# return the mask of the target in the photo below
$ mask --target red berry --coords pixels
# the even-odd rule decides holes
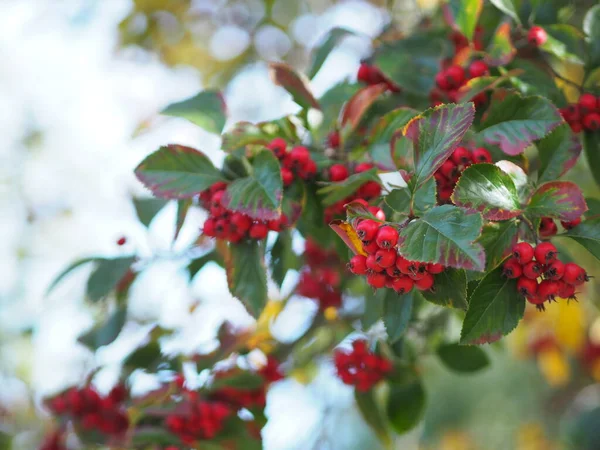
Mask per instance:
[[[451,179],[455,176],[457,172],[457,168],[455,163],[451,160],[446,160],[441,166],[439,170],[446,178]]]
[[[402,274],[406,274],[407,276],[410,272],[411,274],[411,269],[414,267],[412,262],[403,257],[399,255],[398,254],[396,261],[396,266],[400,271]]]
[[[537,294],[545,300],[554,300],[555,296],[558,294],[559,284],[557,281],[551,280],[544,280],[538,285],[538,289]]]
[[[289,155],[293,165],[297,167],[301,167],[308,163],[311,159],[309,150],[303,146],[297,146],[292,149]]]
[[[480,147],[481,148],[476,148],[472,153],[473,161],[476,163],[492,163],[492,157],[490,153],[486,148]]]
[[[564,273],[562,279],[565,282],[574,286],[578,286],[584,283],[589,280],[586,272],[583,268],[578,265],[574,263],[566,263],[564,269]]]
[[[363,241],[363,250],[369,254],[373,254],[377,252],[379,250],[379,246],[377,244],[374,240],[370,241]]]
[[[542,28],[538,26],[534,26],[529,30],[527,38],[530,44],[536,46],[540,46],[544,44],[547,40],[547,35],[546,31]]]
[[[389,276],[393,278],[397,278],[401,276],[402,274],[398,268],[397,269],[396,265],[393,265],[393,266],[386,268],[386,272]]]
[[[117,245],[122,246],[126,243],[126,238],[124,237],[122,237],[117,240]]]
[[[364,162],[363,163],[359,163],[355,168],[354,171],[356,174],[364,172],[370,170],[374,168],[373,164],[372,164]]]
[[[549,242],[544,242],[537,245],[534,251],[535,258],[539,263],[544,265],[548,264],[556,259],[557,255],[557,250],[555,246]]]
[[[261,222],[257,222],[252,225],[250,229],[249,234],[252,239],[260,240],[265,238],[267,236],[268,232],[268,228],[266,224]]]
[[[431,274],[437,274],[441,273],[444,269],[444,267],[442,264],[434,263],[430,263],[428,264],[427,265],[427,272],[429,272]]]
[[[585,115],[583,119],[583,127],[588,130],[592,131],[596,131],[600,129],[600,113],[594,112]]]
[[[503,275],[510,279],[515,278],[520,278],[523,273],[522,267],[519,263],[515,258],[511,258],[506,261],[503,267]]]
[[[328,144],[330,147],[335,149],[339,147],[340,143],[340,136],[338,132],[336,131],[332,131],[328,136]]]
[[[384,249],[382,248],[375,253],[375,257],[376,261],[381,267],[386,268],[391,267],[394,265],[397,255],[396,250],[392,248],[388,249]]]
[[[456,65],[451,65],[445,72],[446,80],[451,88],[457,88],[461,86],[465,80],[465,73],[464,69],[460,66]]]
[[[478,60],[472,62],[469,67],[469,73],[472,78],[480,77],[489,74],[489,70],[488,66],[484,61]]]
[[[385,214],[382,209],[375,206],[370,206],[367,208],[369,212],[379,220],[384,221],[386,220]]]
[[[292,171],[285,167],[281,167],[281,173],[282,181],[284,186],[288,186],[293,182],[294,176],[292,172]]]
[[[382,288],[384,287],[386,283],[387,277],[386,275],[382,273],[373,272],[367,275],[367,280],[368,284],[375,288]]]
[[[453,193],[453,187],[444,187],[438,190],[438,194],[440,201],[440,202],[444,203],[445,202],[449,202]]]
[[[558,296],[565,299],[571,299],[575,298],[575,286],[567,283],[563,280],[562,279],[559,283]]]
[[[578,218],[572,221],[561,221],[561,225],[566,229],[569,230],[575,227],[580,224],[582,220],[581,217]]]
[[[282,159],[285,155],[286,154],[287,142],[282,138],[277,138],[273,139],[267,146],[268,149],[272,150],[278,159]]]
[[[556,235],[558,229],[556,224],[553,219],[549,218],[542,218],[540,222],[539,233],[541,237],[547,238]]]
[[[525,242],[521,242],[513,246],[512,253],[515,258],[521,265],[525,265],[533,259],[534,255],[534,249],[529,243]]]
[[[421,279],[425,278],[426,275],[430,275],[426,271],[426,264],[422,263],[414,262],[413,261],[410,267],[409,265],[409,272],[408,276],[415,281],[421,280]]]
[[[442,91],[446,91],[450,89],[451,88],[450,84],[447,79],[445,71],[444,71],[437,73],[435,77],[435,81],[437,85]]]
[[[428,290],[432,288],[434,283],[434,276],[429,273],[424,273],[422,278],[418,280],[415,281],[415,286],[418,290],[423,291],[424,291]]]
[[[530,262],[524,265],[523,268],[523,275],[526,277],[534,280],[540,277],[543,269],[541,264],[539,262],[535,261],[530,261]]]
[[[560,280],[564,273],[565,268],[565,264],[559,260],[555,260],[547,267],[544,274],[547,279],[552,280]]]
[[[593,94],[589,93],[585,93],[580,96],[578,101],[578,105],[579,105],[583,113],[591,112],[597,109],[597,102],[596,98]]]
[[[383,267],[378,263],[377,259],[376,254],[370,254],[366,259],[366,264],[367,268],[375,272],[380,272],[384,271],[384,267]]]
[[[451,160],[458,166],[466,166],[472,163],[471,156],[471,152],[467,149],[465,147],[459,146],[454,151],[451,156]]]
[[[538,283],[534,280],[526,277],[520,277],[517,282],[517,289],[519,293],[527,297],[532,297],[536,295],[538,287]]]
[[[574,133],[580,133],[583,129],[583,124],[579,122],[573,122],[569,124],[571,128]]]
[[[367,272],[366,257],[362,255],[354,255],[350,260],[349,264],[349,268],[351,272],[357,275],[362,275]]]
[[[392,288],[399,294],[403,294],[407,293],[411,291],[414,285],[414,281],[409,277],[404,275],[394,280],[392,284]]]
[[[387,225],[380,227],[376,236],[376,241],[377,245],[383,249],[389,249],[393,247],[398,243],[398,239],[399,235],[397,230],[394,227]]]
[[[329,175],[330,181],[335,182],[342,181],[349,177],[349,172],[346,166],[342,164],[333,164],[329,169]]]
[[[381,187],[378,182],[372,181],[368,181],[361,186],[358,191],[358,195],[365,198],[370,199],[377,197],[381,194]]]
[[[250,217],[244,214],[236,212],[231,215],[230,219],[230,223],[237,231],[241,233],[245,233],[252,225],[252,221]]]
[[[538,295],[533,295],[535,296],[526,296],[526,300],[530,303],[536,306],[538,310],[542,311],[545,309],[543,305],[543,303],[547,300],[542,297]]]
[[[356,231],[359,238],[364,241],[370,241],[374,240],[378,233],[379,227],[379,223],[373,220],[365,219],[360,222],[356,228]]]

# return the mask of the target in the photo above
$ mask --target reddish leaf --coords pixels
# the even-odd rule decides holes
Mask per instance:
[[[538,177],[538,181],[542,182],[554,180],[562,176],[575,165],[582,151],[582,144],[580,139],[571,130],[569,124],[563,124],[557,128],[549,135],[537,143],[537,147],[540,160],[540,165]]]
[[[340,122],[340,127],[342,138],[347,137],[352,131],[356,129],[365,113],[372,105],[387,89],[387,85],[383,83],[382,84],[370,85],[359,90],[345,105],[341,113]]]
[[[533,217],[549,217],[558,219],[562,221],[571,221],[577,219],[588,209],[584,198],[580,188],[575,183],[564,181],[547,182],[542,185],[534,192],[526,209],[526,213]]]
[[[336,220],[330,223],[330,227],[338,234],[354,254],[367,255],[363,248],[362,243],[353,227],[348,223],[341,220]]]
[[[296,72],[294,68],[284,63],[270,63],[269,68],[269,73],[272,80],[275,84],[284,88],[291,94],[295,102],[304,108],[313,108],[320,109],[320,105],[311,92],[309,85],[309,80],[303,75]]]

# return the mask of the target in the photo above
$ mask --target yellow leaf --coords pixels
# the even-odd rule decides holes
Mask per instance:
[[[556,387],[565,385],[569,381],[570,375],[570,368],[565,354],[559,348],[550,348],[539,353],[538,358],[538,363],[540,370],[549,384]]]

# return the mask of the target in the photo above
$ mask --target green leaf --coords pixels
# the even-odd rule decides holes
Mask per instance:
[[[264,379],[257,373],[245,371],[241,371],[222,378],[215,378],[213,382],[210,386],[211,390],[218,390],[225,387],[231,387],[244,390],[254,390],[264,386]]]
[[[284,230],[278,234],[278,236],[271,250],[271,256],[272,278],[276,282],[280,288],[288,271],[289,270],[296,270],[300,268],[301,264],[300,259],[292,249],[292,236],[289,230]]]
[[[575,183],[564,181],[555,181],[542,184],[534,193],[526,209],[526,214],[531,217],[535,218],[548,217],[555,218],[564,221],[571,221],[580,217],[587,209],[586,203],[580,188]]]
[[[594,219],[589,219],[584,221],[575,227],[563,234],[559,235],[561,237],[567,237],[579,243],[600,261],[600,218],[596,218]]]
[[[592,175],[597,185],[600,187],[600,133],[596,132],[595,133],[589,132],[584,133],[583,141],[585,153],[589,168]]]
[[[521,209],[517,189],[511,177],[494,164],[474,164],[463,171],[452,195],[452,200],[457,206],[461,206],[471,210],[481,212],[484,218],[488,220],[506,220],[520,215]]]
[[[178,436],[167,431],[164,427],[152,426],[136,426],[131,437],[132,444],[136,446],[136,448],[146,446],[154,446],[158,445],[165,446],[178,446],[181,442]]]
[[[436,203],[436,183],[434,178],[430,178],[426,183],[414,192],[407,187],[392,190],[384,199],[388,206],[401,215],[411,215],[411,210],[414,215],[420,216],[432,208]]]
[[[463,34],[470,41],[472,40],[476,25],[483,7],[483,0],[448,0],[445,5],[444,12],[446,19],[452,27]]]
[[[547,34],[547,39],[545,43],[540,46],[540,49],[557,57],[559,60],[572,62],[578,64],[582,64],[586,50],[583,46],[584,42],[583,40],[584,36],[581,32],[571,25],[565,24],[555,24],[544,27]]]
[[[97,350],[100,347],[112,343],[117,337],[125,324],[127,312],[125,307],[118,307],[105,322],[96,326],[91,330],[82,335],[78,339],[78,341],[93,351]]]
[[[155,198],[134,198],[133,201],[137,216],[141,223],[147,227],[149,226],[152,220],[161,209],[167,204],[167,200]]]
[[[417,115],[417,111],[409,108],[402,107],[389,112],[379,119],[375,124],[370,134],[368,150],[374,162],[379,169],[392,171],[401,168],[408,168],[408,163],[406,155],[398,155],[397,152],[392,153],[392,149],[391,142],[395,136],[401,134],[403,128],[411,119]],[[410,161],[412,164],[412,157]]]
[[[448,158],[460,143],[473,122],[475,109],[472,103],[457,105],[442,105],[426,111],[409,122],[404,131],[404,135],[413,142],[414,150],[415,168],[412,182],[414,191],[423,185]]]
[[[197,258],[192,260],[187,267],[187,269],[190,275],[190,278],[193,278],[207,263],[214,262],[221,266],[224,266],[224,262],[223,262],[221,257],[217,251],[213,250]]]
[[[134,350],[124,361],[122,365],[130,371],[138,369],[144,369],[149,370],[153,367],[156,366],[162,355],[159,343],[154,341],[152,341]]]
[[[563,92],[557,86],[554,79],[544,70],[536,64],[529,60],[517,58],[510,65],[511,72],[514,70],[520,70],[519,75],[511,75],[510,80],[515,87],[523,94],[528,95],[532,95],[537,94],[549,98],[555,104],[564,104],[566,101]]]
[[[485,257],[482,246],[474,241],[479,237],[483,223],[481,215],[477,213],[472,213],[452,205],[445,205],[432,208],[419,219],[413,221],[400,232],[400,252],[406,259],[424,262],[436,262],[448,267],[463,268],[471,270],[483,271],[485,267]]]
[[[456,343],[450,344],[443,344],[438,347],[436,352],[439,357],[446,367],[454,371],[462,373],[469,373],[476,372],[488,366],[489,364],[489,359],[486,353],[481,348],[472,346],[463,346]]]
[[[322,201],[323,205],[328,206],[332,205],[337,202],[343,200],[352,194],[368,181],[374,181],[379,183],[379,178],[377,175],[377,169],[375,168],[363,172],[351,175],[342,182],[322,183],[326,185],[317,191],[319,195],[323,196]]]
[[[265,247],[255,240],[229,245],[229,254],[225,257],[225,262],[228,284],[231,294],[239,299],[243,303],[250,314],[255,317],[259,316],[267,302],[267,280],[263,257]]]
[[[459,88],[457,95],[460,103],[464,103],[468,102],[481,93],[490,90],[494,89],[508,78],[493,76],[482,76],[468,80],[464,85]]]
[[[461,269],[446,268],[443,272],[434,276],[435,280],[434,287],[430,290],[422,292],[423,297],[427,300],[437,305],[467,310],[468,305],[467,298],[467,277],[465,271]]]
[[[366,423],[370,426],[381,441],[389,445],[391,441],[385,419],[382,412],[375,399],[373,390],[365,392],[360,392],[355,390],[355,397],[356,403],[361,414]]]
[[[231,210],[238,211],[260,220],[270,220],[278,218],[281,214],[281,205],[283,194],[283,186],[281,177],[279,161],[271,151],[265,149],[260,151],[254,158],[252,165],[254,171],[247,177],[238,179],[229,184],[222,201],[225,206]]]
[[[426,398],[425,391],[419,380],[406,384],[390,384],[390,391],[387,409],[388,418],[393,429],[399,434],[404,434],[416,426],[420,421],[424,413],[425,409]]]
[[[220,181],[226,181],[222,174],[215,168],[209,158],[201,152],[189,147],[177,145],[168,145],[151,154],[141,162],[135,170],[136,176],[155,196],[170,199],[176,199],[189,198],[197,195],[202,191],[208,188],[214,183]]]
[[[251,149],[254,147],[262,148],[271,142],[275,137],[280,137],[291,143],[297,141],[296,127],[289,117],[284,117],[278,120],[255,124],[248,122],[239,122],[229,131],[222,135],[222,150],[226,152],[232,152],[239,149]]]
[[[91,302],[96,302],[106,297],[116,286],[125,275],[135,260],[135,257],[119,257],[121,258],[107,259],[102,258],[97,260],[97,266],[90,276],[87,283],[87,297]]]
[[[498,26],[490,43],[487,49],[487,52],[484,56],[484,60],[488,65],[493,67],[498,66],[503,66],[511,62],[517,52],[512,43],[511,38],[511,25],[507,21]]]
[[[177,239],[187,216],[188,211],[192,204],[192,199],[186,199],[184,200],[179,200],[177,203],[177,207],[176,224],[175,229],[174,240]]]
[[[557,109],[549,100],[542,97],[534,96],[523,97],[516,92],[500,90],[493,93],[491,104],[484,117],[479,133],[483,138],[485,142],[491,145],[498,145],[507,155],[516,155],[521,153],[536,140],[545,136],[562,123],[563,119]]]
[[[370,289],[367,289],[364,295],[365,310],[364,311],[360,318],[363,330],[367,330],[378,321],[381,320],[384,314],[384,305],[385,297],[389,294],[389,289],[379,289],[374,291]]]
[[[48,287],[46,291],[46,295],[48,295],[65,277],[75,269],[84,264],[91,262],[96,262],[102,259],[98,257],[87,257],[89,258],[84,258],[74,262],[61,272],[53,281]]]
[[[490,0],[491,3],[498,8],[498,9],[512,18],[519,24],[521,22],[519,17],[517,8],[513,0]]]
[[[588,38],[589,44],[589,59],[588,64],[590,68],[594,68],[600,66],[600,4],[589,9],[584,18],[583,25],[583,29]]]
[[[226,121],[225,109],[226,109],[223,97],[218,91],[203,91],[195,96],[180,102],[174,103],[170,105],[161,112],[161,114],[186,119],[209,132],[216,134],[221,134]]]
[[[507,279],[502,273],[502,266],[498,266],[484,277],[470,296],[469,307],[463,323],[460,344],[481,344],[494,342],[512,331],[517,325],[523,316],[525,308],[525,298],[517,292],[517,279]]]
[[[536,144],[538,150],[540,165],[538,172],[538,182],[543,182],[556,180],[563,175],[575,165],[582,151],[582,145],[580,140],[572,131],[568,124],[562,124],[551,133]]]
[[[388,335],[389,343],[397,342],[405,332],[412,316],[414,297],[415,294],[413,290],[410,293],[399,295],[390,289],[386,289],[386,294],[384,298],[384,304],[383,321]]]
[[[591,219],[594,219],[598,217],[600,217],[600,199],[592,198],[593,197],[589,197],[585,199],[588,206],[588,210],[585,215],[587,220]]]
[[[514,220],[499,222],[491,222],[484,225],[481,236],[478,241],[484,248],[486,256],[486,270],[491,270],[498,266],[511,252],[512,247],[517,243],[517,239],[519,227]]]
[[[292,95],[293,100],[304,109],[313,108],[320,109],[320,105],[314,97],[310,89],[309,81],[303,74],[296,72],[294,68],[288,64],[276,62],[269,63],[269,73],[273,83],[284,88],[288,92]]]
[[[338,119],[343,106],[360,88],[360,85],[347,82],[341,82],[325,92],[319,100],[321,106],[321,110],[323,114],[323,119],[318,129],[312,130],[315,142],[319,142],[325,139],[326,135],[337,128]]]
[[[330,30],[313,49],[309,66],[308,73],[309,78],[314,78],[331,52],[338,44],[341,39],[349,35],[355,34],[351,31],[343,28],[335,27]]]

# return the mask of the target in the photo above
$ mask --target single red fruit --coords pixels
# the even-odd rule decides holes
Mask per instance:
[[[358,191],[358,195],[365,198],[370,199],[377,197],[381,194],[381,187],[378,182],[372,181],[368,181],[361,186]]]
[[[437,274],[441,273],[444,269],[444,267],[442,264],[434,263],[430,263],[428,264],[427,265],[427,269],[425,270],[431,274]]]
[[[394,280],[392,284],[392,288],[399,294],[403,294],[407,293],[411,291],[414,285],[414,281],[409,277],[404,275]]]
[[[371,68],[371,66],[365,63],[361,63],[358,70],[357,75],[357,80],[365,84],[369,84],[370,80]]]
[[[418,280],[415,281],[415,286],[418,290],[423,291],[424,291],[428,290],[432,288],[434,283],[434,276],[429,273],[424,273],[422,278]]]
[[[363,250],[369,254],[373,254],[377,252],[378,249],[379,251],[379,247],[377,244],[374,240],[370,241],[363,241]]]
[[[457,88],[461,86],[465,80],[465,71],[461,66],[457,65],[451,65],[445,72],[446,80],[451,88]]]
[[[382,248],[376,252],[375,255],[376,262],[382,267],[385,268],[391,267],[394,265],[397,255],[396,250],[392,248],[386,249]]]
[[[510,279],[517,278],[521,277],[522,273],[523,273],[522,266],[517,260],[516,258],[511,258],[506,261],[503,267],[503,275]]]
[[[363,163],[359,163],[355,168],[354,171],[356,174],[364,172],[372,169],[373,168],[374,168],[373,164],[372,164],[364,162]]]
[[[293,182],[294,176],[291,170],[287,169],[289,168],[282,167],[281,169],[281,173],[282,181],[284,186],[288,186]]]
[[[382,209],[375,206],[368,206],[368,211],[379,220],[381,221],[385,221],[386,217],[384,212]]]
[[[399,235],[397,230],[394,227],[387,225],[380,227],[377,233],[376,238],[377,245],[383,249],[389,249],[393,247],[398,243],[398,239]]]
[[[244,233],[251,227],[252,221],[250,217],[244,214],[236,212],[231,215],[230,220],[231,225],[239,232]]]
[[[389,276],[393,278],[397,278],[401,276],[402,274],[398,268],[397,269],[396,265],[393,265],[393,266],[386,268],[386,272],[388,275]]]
[[[469,73],[472,78],[474,78],[484,76],[489,74],[489,70],[488,66],[484,61],[478,60],[472,62],[469,67]]]
[[[458,146],[454,151],[451,156],[451,160],[458,166],[466,166],[472,163],[471,157],[471,153],[466,147]]]
[[[354,255],[350,260],[348,264],[349,268],[351,272],[357,275],[362,275],[367,272],[366,257],[362,255]]]
[[[600,113],[594,112],[585,115],[583,119],[583,127],[588,130],[592,131],[596,131],[600,129]]]
[[[534,280],[526,277],[520,277],[517,282],[517,289],[519,293],[527,297],[532,297],[536,295],[538,287],[538,283]]]
[[[476,163],[492,163],[492,157],[490,153],[486,148],[480,147],[481,148],[476,148],[472,153],[473,161]]]
[[[564,273],[565,268],[565,264],[559,260],[555,260],[548,266],[544,274],[547,279],[556,281],[561,279]]]
[[[534,249],[529,243],[525,242],[521,242],[515,245],[514,245],[512,249],[512,253],[514,257],[521,265],[525,265],[533,259],[534,255]]]
[[[455,163],[451,160],[446,160],[440,167],[439,171],[443,174],[446,178],[451,179],[455,176],[457,172],[457,168]]]
[[[338,132],[336,131],[332,131],[328,136],[328,145],[332,148],[336,149],[339,147],[340,143],[340,136]]]
[[[127,242],[126,238],[124,237],[122,237],[117,240],[117,245],[122,246]]]
[[[575,286],[567,283],[563,280],[562,279],[559,283],[558,296],[565,299],[575,299]]]
[[[535,296],[526,296],[526,300],[530,303],[537,306],[535,307],[540,311],[544,311],[545,309],[544,305],[543,304],[546,300],[542,297],[538,295],[533,295]]]
[[[356,231],[359,238],[364,241],[370,241],[374,240],[378,233],[379,228],[380,224],[374,220],[366,219],[360,222],[356,228]]]
[[[552,301],[558,293],[559,288],[559,284],[557,281],[546,279],[541,282],[538,286],[537,294],[542,298],[546,300]]]
[[[596,98],[593,94],[589,93],[583,93],[578,100],[578,104],[584,114],[593,111],[597,109],[597,102]]]
[[[402,273],[408,275],[414,267],[412,262],[403,257],[399,255],[398,255],[395,264],[396,262],[396,266],[401,272]]]
[[[435,81],[437,85],[442,91],[446,91],[450,89],[451,88],[450,84],[447,79],[445,71],[440,71],[442,72],[437,73],[435,77]]]
[[[540,222],[539,233],[541,237],[547,238],[556,235],[558,229],[556,224],[553,219],[549,218],[542,218]]]
[[[292,162],[295,166],[299,167],[303,166],[308,163],[311,159],[309,150],[303,146],[297,146],[292,149],[289,155]]]
[[[330,181],[335,182],[342,181],[349,177],[349,172],[346,166],[342,164],[333,164],[329,169],[329,175]]]
[[[548,264],[556,259],[558,253],[556,247],[552,243],[548,242],[544,242],[537,245],[534,251],[535,258],[539,263],[544,265]]]
[[[249,234],[252,239],[260,240],[265,238],[267,236],[268,232],[268,228],[266,224],[261,222],[257,222],[252,225],[249,231]]]
[[[543,269],[541,264],[539,262],[535,261],[530,261],[530,262],[524,265],[523,268],[523,275],[526,277],[534,280],[540,277]]]
[[[565,282],[574,286],[578,286],[581,285],[589,280],[585,269],[574,263],[566,263],[564,269],[564,273],[562,279]]]
[[[382,272],[384,271],[384,267],[383,267],[378,263],[377,259],[376,254],[371,254],[367,256],[366,261],[366,265],[369,270],[376,272]]]
[[[275,155],[278,159],[282,159],[285,155],[286,154],[287,142],[282,138],[277,138],[273,139],[267,146],[268,149],[272,150]]]
[[[527,38],[529,43],[534,46],[538,47],[542,45],[546,42],[548,37],[546,31],[542,28],[538,26],[534,26],[529,30]]]
[[[386,285],[387,276],[383,273],[371,272],[373,273],[368,274],[367,277],[367,283],[373,287],[376,288],[382,288]]]
[[[202,231],[206,236],[212,237],[216,237],[216,229],[215,227],[216,223],[215,219],[211,218],[208,218],[205,222]]]
[[[575,227],[580,224],[582,220],[580,216],[579,218],[575,219],[576,220],[565,222],[567,221],[561,221],[561,225],[566,229],[569,230]]]

